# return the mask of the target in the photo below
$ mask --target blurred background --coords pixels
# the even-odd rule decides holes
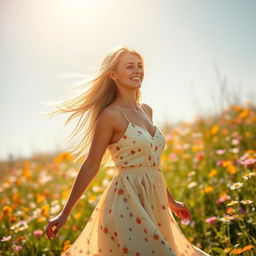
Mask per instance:
[[[0,145],[0,161],[10,158],[27,157],[35,153],[59,151],[69,149],[63,140],[71,130],[71,126],[64,128],[65,115],[54,116],[51,120],[41,112],[48,110],[43,103],[61,100],[67,93],[69,86],[78,83],[84,79],[86,74],[91,74],[97,70],[102,59],[109,50],[117,45],[129,46],[140,52],[145,60],[145,77],[141,87],[142,101],[150,105],[154,112],[153,120],[157,126],[165,122],[172,123],[182,121],[193,121],[196,117],[216,113],[229,104],[229,96],[241,102],[250,101],[255,102],[256,35],[254,31],[256,26],[256,2],[252,0],[236,1],[232,0],[220,1],[206,1],[142,0],[138,1],[110,0],[106,1],[100,0],[18,0],[6,1],[0,0],[0,31],[1,35],[0,48],[0,66],[1,70],[0,83],[0,118],[1,122]]]

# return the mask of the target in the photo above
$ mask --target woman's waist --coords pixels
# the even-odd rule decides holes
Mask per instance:
[[[134,172],[138,173],[143,172],[150,172],[152,171],[157,172],[161,172],[160,168],[158,167],[160,166],[132,166],[134,167],[128,166],[123,166],[121,167],[115,167],[117,171],[117,173],[118,175],[124,173]]]

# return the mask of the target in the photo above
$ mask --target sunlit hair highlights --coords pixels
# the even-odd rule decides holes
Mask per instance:
[[[123,46],[117,46],[109,51],[103,60],[98,71],[93,75],[86,79],[82,84],[77,86],[79,92],[75,97],[71,98],[70,96],[54,105],[57,109],[43,113],[45,113],[51,117],[55,114],[60,113],[64,113],[71,112],[65,123],[65,127],[73,118],[78,117],[79,119],[75,127],[66,139],[68,142],[74,140],[72,139],[77,138],[70,150],[71,154],[75,157],[74,161],[83,161],[87,157],[92,139],[95,122],[102,110],[113,102],[117,95],[117,90],[114,81],[107,76],[111,70],[115,70],[119,62],[120,56],[124,53],[129,52],[138,56],[140,59],[144,68],[144,61],[142,57],[138,52],[131,48]],[[107,149],[102,160],[102,164],[108,165],[112,163],[109,151]],[[139,88],[136,92],[136,101],[141,104],[141,93]],[[75,91],[76,87],[72,90]]]

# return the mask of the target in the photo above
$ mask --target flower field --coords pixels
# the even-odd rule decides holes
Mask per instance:
[[[256,162],[256,107],[250,101],[243,105],[231,105],[223,110],[221,114],[197,119],[191,123],[184,122],[173,125],[168,124],[160,128],[166,137],[167,142],[161,160],[161,169],[165,177],[167,186],[176,200],[185,202],[192,214],[191,221],[183,221],[174,215],[181,228],[191,243],[212,255],[256,255],[256,216],[255,212]],[[68,197],[74,180],[81,164],[75,164],[71,155],[65,151],[56,155],[35,155],[30,159],[10,161],[0,164],[0,226],[0,255],[58,255],[68,249],[71,244],[84,228],[104,189],[115,175],[114,169],[109,167],[102,167],[73,210],[67,223],[60,229],[56,238],[50,241],[45,234],[45,229],[48,219],[58,214]]]

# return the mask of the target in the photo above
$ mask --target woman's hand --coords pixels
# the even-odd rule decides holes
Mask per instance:
[[[46,233],[49,240],[51,240],[51,238],[55,238],[57,235],[58,230],[67,222],[69,216],[64,214],[63,211],[56,216],[48,220],[48,224],[46,228]]]
[[[191,219],[191,215],[190,211],[185,205],[185,203],[181,202],[175,200],[175,201],[171,203],[169,201],[169,207],[174,214],[178,217],[179,217],[183,220],[185,219],[189,220]]]

